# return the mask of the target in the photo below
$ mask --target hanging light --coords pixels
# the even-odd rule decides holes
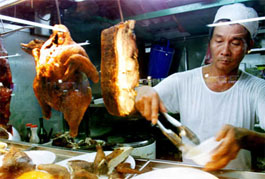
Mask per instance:
[[[206,25],[209,27],[214,27],[218,26],[227,25],[241,23],[256,21],[265,20],[265,16],[261,17],[253,18],[238,20],[234,21],[220,22]]]

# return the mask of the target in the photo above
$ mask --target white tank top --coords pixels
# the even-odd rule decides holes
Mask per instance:
[[[176,113],[180,113],[180,116],[182,124],[187,126],[198,135],[201,141],[203,141],[215,135],[225,124],[229,124],[238,127],[246,128],[252,130],[254,129],[255,119],[259,120],[260,125],[264,130],[265,126],[265,80],[259,78],[243,72],[236,83],[229,89],[223,92],[214,92],[207,87],[202,75],[202,67],[200,67],[195,69],[184,72],[176,73],[163,80],[159,84],[154,87],[169,112]],[[230,162],[226,168],[243,169],[250,169],[251,165],[251,156],[249,151],[241,150],[236,160]],[[238,160],[240,161],[233,164],[233,162]]]

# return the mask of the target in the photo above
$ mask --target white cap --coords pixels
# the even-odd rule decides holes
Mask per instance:
[[[247,7],[244,4],[240,3],[235,3],[237,4],[226,5],[219,8],[215,16],[214,23],[222,19],[228,19],[232,21],[242,20],[245,19],[254,18],[258,17],[257,13],[253,8]],[[253,39],[256,35],[258,30],[258,21],[253,21],[249,22],[245,22],[241,23],[242,22],[238,23],[242,25],[250,32],[250,34]]]

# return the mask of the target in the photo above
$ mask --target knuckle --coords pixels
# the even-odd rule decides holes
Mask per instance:
[[[157,98],[158,96],[159,95],[155,92],[154,92],[151,94],[152,98]]]

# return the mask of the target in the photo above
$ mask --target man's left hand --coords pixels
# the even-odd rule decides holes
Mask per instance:
[[[231,160],[235,159],[238,153],[241,148],[240,142],[245,133],[244,129],[235,127],[230,125],[225,125],[217,135],[216,138],[217,141],[223,140],[219,147],[216,149],[212,156],[212,160],[205,165],[204,168],[205,171],[212,171],[220,169],[226,166],[230,161]]]

